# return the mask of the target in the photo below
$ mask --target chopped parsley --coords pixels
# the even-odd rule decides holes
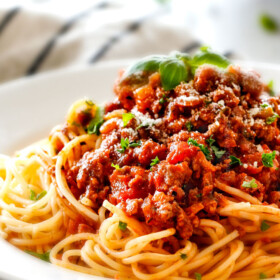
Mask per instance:
[[[207,160],[211,160],[212,158],[211,154],[209,150],[205,145],[197,143],[197,141],[191,138],[189,138],[187,142],[190,146],[190,144],[194,146],[199,147],[200,149],[204,154]]]
[[[127,138],[121,138],[121,149],[116,150],[121,153],[124,153],[125,151],[129,146],[129,139]]]
[[[274,89],[274,84],[273,80],[270,80],[267,85],[269,89],[269,95],[271,96],[275,96],[276,95]]]
[[[141,146],[141,141],[136,142],[138,141],[133,141],[129,143],[129,147],[137,147]]]
[[[120,230],[125,231],[127,228],[127,223],[120,221],[119,222],[118,226]]]
[[[47,190],[46,192],[45,190],[40,193],[36,195],[36,193],[32,190],[30,190],[30,199],[34,201],[40,200],[42,198],[47,194]]]
[[[127,148],[132,147],[137,147],[141,146],[141,141],[137,141],[139,142],[135,141],[129,142],[129,139],[127,138],[121,138],[121,149],[116,150],[121,153],[124,153]]]
[[[152,159],[150,166],[152,166],[150,167],[154,166],[160,162],[159,158],[158,157],[157,155],[156,158]]]
[[[224,155],[225,151],[223,150],[219,150],[219,148],[215,146],[211,146],[211,147],[214,152],[215,156],[219,159]]]
[[[195,272],[194,275],[196,280],[201,280],[202,279],[202,275],[199,273]]]
[[[263,108],[267,108],[269,105],[265,103],[259,105],[261,106],[259,107]]]
[[[135,118],[135,115],[131,113],[125,113],[122,115],[123,125],[125,127],[126,127],[128,123],[131,119]]]
[[[274,18],[267,14],[261,14],[259,20],[260,24],[263,29],[264,30],[271,33],[274,33],[278,31],[278,26],[277,22]]]
[[[103,117],[104,115],[104,108],[102,107],[97,107],[96,113],[94,117],[90,122],[87,128],[88,135],[89,134],[93,134],[100,135],[100,130],[99,130],[104,121]]]
[[[115,168],[116,170],[120,170],[120,166],[117,164],[113,164],[112,162],[111,166]]]
[[[277,118],[279,118],[279,115],[276,113],[275,112],[272,116],[267,118],[266,120],[266,124],[270,124],[274,123]]]
[[[206,141],[211,147],[214,143],[215,141],[216,140],[212,138],[212,134],[210,137],[210,139],[209,137]]]
[[[30,191],[30,200],[31,200],[35,201],[36,199],[36,194],[31,188]]]
[[[164,93],[161,99],[160,97],[159,103],[162,104],[163,104],[168,101],[165,94]]]
[[[216,140],[212,138],[212,134],[210,137],[210,139],[209,137],[206,141],[210,146],[214,153],[217,158],[219,159],[224,155],[225,151],[221,150],[220,151],[218,147],[213,145],[215,141]]]
[[[242,165],[242,163],[240,159],[234,156],[230,155],[229,157],[231,161],[230,164],[231,165]]]
[[[44,197],[47,193],[47,191],[43,190],[45,191],[43,191],[36,196],[36,200],[39,200]]]
[[[180,254],[181,259],[185,260],[186,258],[187,260],[187,255],[183,253]]]
[[[250,180],[252,181],[244,181],[242,185],[242,187],[247,188],[257,188],[258,186],[256,182],[255,183],[255,179]]]
[[[266,279],[267,277],[268,276],[264,273],[260,273],[259,275],[259,279]]]
[[[41,254],[42,253],[38,253],[33,251],[25,250],[25,252],[42,260],[48,262],[50,262],[49,256],[50,252],[46,252]]]
[[[187,129],[189,132],[192,131],[193,127],[192,123],[190,121],[185,124],[185,125]]]
[[[273,160],[275,159],[276,151],[271,152],[273,153],[263,153],[262,156],[262,162],[265,167],[273,167]]]
[[[263,232],[269,229],[271,227],[265,222],[267,221],[262,221],[261,225],[260,229],[261,227],[261,231],[263,231]]]

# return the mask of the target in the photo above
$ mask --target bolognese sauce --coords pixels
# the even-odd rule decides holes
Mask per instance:
[[[122,71],[114,87],[116,97],[114,101],[105,105],[105,122],[99,127],[102,138],[101,146],[96,150],[86,152],[74,166],[64,171],[71,190],[77,199],[86,198],[90,200],[92,209],[97,210],[105,199],[120,207],[128,216],[132,216],[158,229],[176,228],[178,237],[187,238],[192,236],[194,228],[198,227],[201,218],[222,219],[216,212],[217,206],[227,202],[223,198],[223,192],[219,186],[225,184],[250,194],[263,203],[271,203],[280,204],[279,179],[279,154],[280,146],[279,127],[277,123],[280,112],[280,98],[270,96],[267,86],[263,84],[258,74],[252,71],[243,72],[238,66],[230,66],[223,70],[211,65],[202,65],[196,71],[191,81],[181,83],[171,90],[165,90],[162,85],[161,77],[158,72],[146,72],[123,79]],[[83,120],[83,126],[89,120],[84,113],[79,117]]]

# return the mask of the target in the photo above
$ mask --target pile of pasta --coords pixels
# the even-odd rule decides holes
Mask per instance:
[[[227,195],[227,204],[218,210],[221,220],[201,219],[199,226],[190,240],[179,240],[180,249],[173,253],[166,251],[164,244],[167,237],[174,236],[177,231],[173,228],[157,231],[132,217],[127,217],[121,209],[106,201],[96,214],[85,202],[76,200],[70,190],[63,172],[63,166],[70,166],[87,151],[100,147],[101,137],[87,134],[83,129],[71,131],[67,137],[62,132],[60,127],[56,127],[50,138],[30,146],[19,152],[13,157],[0,155],[0,236],[19,248],[59,266],[85,273],[115,279],[141,279],[145,280],[160,279],[185,280],[189,279],[218,280],[226,279],[243,280],[276,277],[280,270],[280,210],[274,205],[263,205],[260,201],[246,193],[221,183],[216,186]],[[67,227],[69,220],[78,214],[96,225],[96,233],[68,234]],[[65,146],[58,154],[55,150],[54,143],[58,138]],[[68,116],[73,116],[76,107],[73,107]],[[125,224],[125,228],[119,226]]]

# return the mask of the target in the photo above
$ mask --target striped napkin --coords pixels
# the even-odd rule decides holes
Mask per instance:
[[[93,64],[110,60],[134,58],[156,53],[168,53],[173,50],[177,50],[189,52],[193,51],[201,45],[194,39],[187,28],[177,22],[168,3],[164,4],[159,0],[98,0],[68,1],[56,0],[18,1],[19,5],[13,0],[0,2],[0,83],[21,77],[59,68]]]

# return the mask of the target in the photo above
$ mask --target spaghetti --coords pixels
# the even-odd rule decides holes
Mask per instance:
[[[280,273],[280,210],[277,203],[278,191],[276,187],[278,180],[278,129],[277,118],[279,98],[268,96],[257,75],[243,72],[232,66],[223,71],[211,66],[198,67],[192,81],[180,83],[174,90],[163,90],[159,73],[144,72],[143,76],[117,82],[115,89],[117,100],[105,106],[105,116],[100,108],[87,99],[76,102],[70,109],[65,125],[54,128],[49,139],[32,145],[17,153],[15,157],[0,156],[0,236],[25,251],[59,266],[94,275],[117,279],[144,279],[196,280],[227,279],[242,280],[275,277]],[[269,125],[264,128],[263,119]]]

